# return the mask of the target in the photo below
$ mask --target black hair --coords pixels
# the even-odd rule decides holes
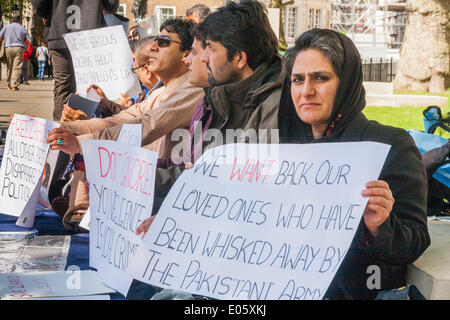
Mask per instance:
[[[181,41],[180,49],[181,51],[190,50],[192,46],[193,40],[192,29],[194,24],[192,21],[186,20],[179,18],[172,18],[167,20],[160,26],[160,32],[165,29],[167,32],[179,34],[178,35]]]
[[[113,14],[117,12],[119,8],[120,4],[120,2],[119,1],[115,1],[115,2],[111,4],[110,1],[102,1],[103,10],[108,14]]]
[[[186,16],[191,16],[196,12],[198,13],[201,20],[203,20],[209,15],[211,11],[209,7],[203,4],[197,4],[193,6],[186,10]]]
[[[192,33],[193,37],[198,40],[201,41],[203,49],[206,47],[205,40],[206,42],[206,40],[203,33],[199,27],[200,26],[196,24],[193,26]]]
[[[216,12],[212,13],[200,24],[199,28],[203,34],[203,39],[219,42],[227,49],[227,57],[230,62],[237,52],[242,51],[246,52],[249,67],[254,70],[263,63],[270,60],[278,51],[278,40],[270,24],[265,6],[258,1],[254,0],[242,0],[238,2],[229,2],[224,6],[219,8]]]

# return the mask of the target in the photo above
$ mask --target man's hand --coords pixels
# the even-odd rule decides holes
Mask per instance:
[[[60,128],[55,128],[50,132],[46,142],[49,143],[52,150],[59,150],[65,153],[70,154],[74,154],[81,153],[82,151],[80,143],[77,137],[70,132],[69,130]]]
[[[379,228],[388,218],[393,207],[395,201],[392,194],[388,184],[384,181],[380,180],[372,181],[366,184],[366,189],[361,192],[363,197],[369,197],[369,199],[363,214],[364,221],[368,229],[373,237],[377,237],[379,232]]]
[[[61,121],[66,122],[78,120],[84,120],[89,119],[86,114],[82,110],[74,109],[67,105],[64,105]]]
[[[121,92],[121,96],[118,100],[118,103],[122,106],[128,108],[132,106],[133,104],[130,97],[122,93]]]
[[[145,235],[150,227],[150,226],[154,220],[156,216],[157,215],[155,215],[143,221],[139,227],[137,228],[136,233],[138,235],[140,235],[142,232],[142,236],[141,238],[143,239]]]

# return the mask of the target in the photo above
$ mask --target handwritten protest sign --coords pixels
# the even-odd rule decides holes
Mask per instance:
[[[135,233],[142,221],[150,217],[153,205],[154,181],[158,153],[113,141],[86,140],[81,142],[86,166],[87,179],[89,183],[90,213],[90,266],[97,269],[100,277],[109,286],[126,295],[133,279],[128,275],[127,270],[136,258],[135,254],[142,241]]]
[[[128,144],[132,146],[139,147],[141,146],[142,136],[142,124],[123,124],[121,131],[118,138],[117,137],[117,142]],[[87,230],[91,229],[90,228],[90,209],[89,207],[79,225],[81,227]]]
[[[57,123],[43,119],[15,114],[11,122],[7,134],[5,146],[5,150],[0,171],[0,181],[1,185],[0,198],[0,212],[19,217],[17,224],[26,227],[30,227],[33,225],[35,212],[40,189],[41,178],[49,147],[46,141],[49,131],[60,126]]]
[[[367,200],[361,196],[365,183],[378,178],[390,146],[372,142],[300,145],[279,145],[278,153],[265,152],[267,145],[228,145],[207,151],[195,164],[194,168],[183,173],[172,188],[144,239],[144,246],[139,248],[139,259],[130,271],[136,279],[159,287],[175,289],[220,299],[321,299],[344,258],[360,222]]]
[[[74,32],[63,35],[71,54],[74,67],[77,89],[80,95],[86,97],[87,93],[86,90],[91,84],[95,84],[101,87],[108,98],[112,100],[118,99],[121,93],[131,96],[138,94],[140,90],[139,82],[137,76],[130,70],[133,65],[133,61],[127,38],[121,25],[78,32]]]
[[[115,292],[103,284],[96,272],[84,270],[82,271],[61,271],[39,272],[24,273],[4,274],[0,274],[0,299],[25,299],[45,297],[67,297],[93,295],[109,293]]]

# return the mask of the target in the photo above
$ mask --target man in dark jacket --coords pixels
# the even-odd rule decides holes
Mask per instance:
[[[250,131],[257,132],[261,129],[269,130],[261,142],[278,143],[278,108],[281,91],[281,60],[277,53],[278,41],[271,27],[263,5],[256,0],[243,0],[238,3],[230,3],[211,14],[195,29],[194,38],[202,40],[205,46],[202,58],[207,67],[210,87],[205,89],[205,97],[201,102],[203,108],[196,108],[191,124],[191,140],[202,147],[200,151],[192,150],[195,155],[192,161],[206,149],[222,144],[248,141]],[[155,194],[153,214],[156,214],[169,190],[185,168],[184,164],[180,166],[173,166],[166,169],[158,168],[156,174]],[[153,220],[153,217],[143,222],[137,233],[145,233]],[[200,132],[200,141],[195,141],[193,132]]]
[[[76,0],[31,0],[36,15],[44,19],[45,29],[45,34],[48,41],[48,48],[51,50],[55,84],[54,85],[54,103],[53,118],[56,122],[60,120],[63,107],[70,95],[76,91],[76,85],[74,71],[70,53],[66,44],[63,38],[63,34],[105,27],[106,23],[103,17],[103,9],[114,7],[119,0],[92,0],[88,1]]]

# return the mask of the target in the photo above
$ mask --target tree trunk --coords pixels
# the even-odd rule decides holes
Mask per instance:
[[[450,0],[408,0],[407,5],[407,22],[404,39],[400,52],[400,59],[397,74],[394,81],[394,90],[402,90],[425,91],[436,93],[444,92],[450,85]]]
[[[294,4],[294,0],[291,0],[283,4],[283,0],[270,0],[269,7],[270,8],[277,8],[280,10],[279,13],[279,42],[284,50],[287,45],[287,43],[285,39],[284,26],[283,20],[282,11],[286,6]]]

